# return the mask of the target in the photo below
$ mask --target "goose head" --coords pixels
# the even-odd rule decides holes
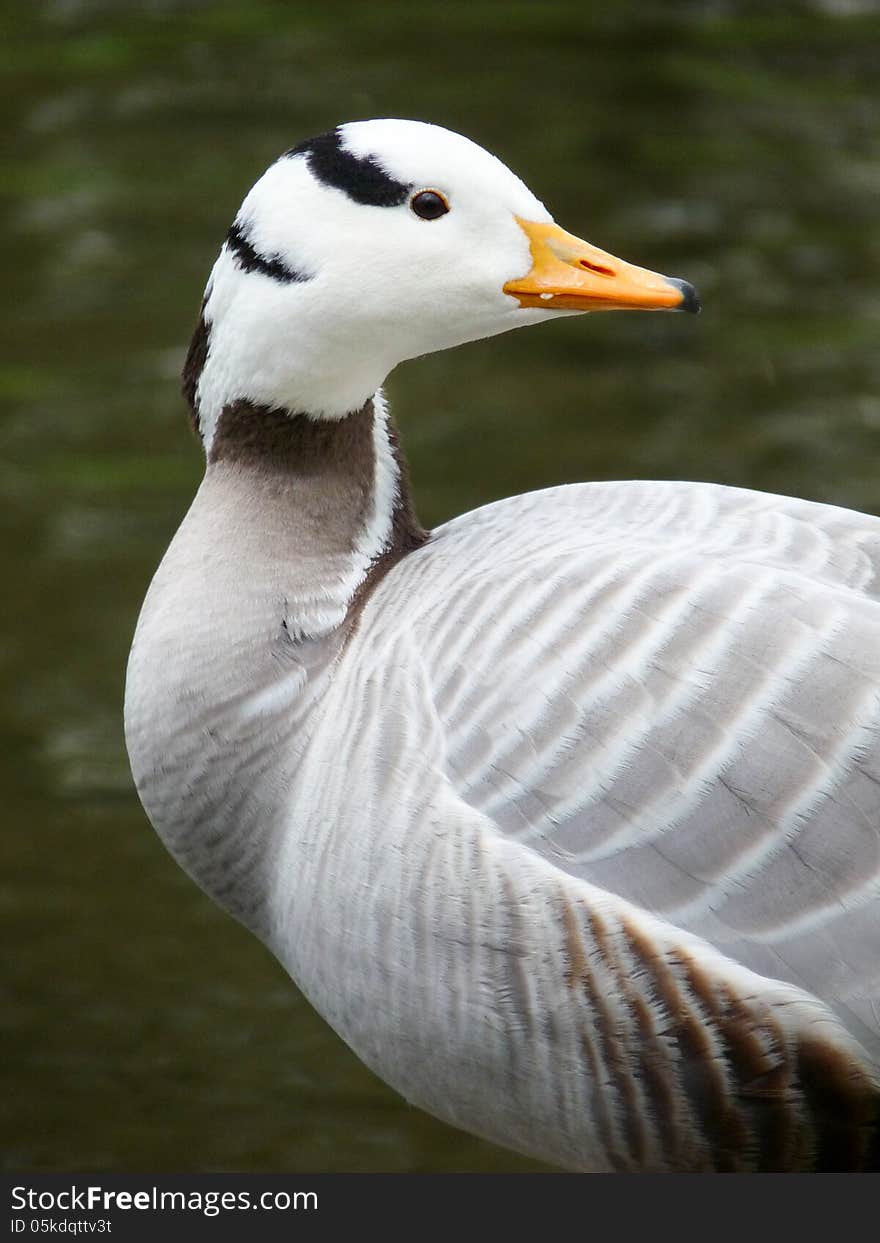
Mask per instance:
[[[207,449],[222,408],[236,399],[333,420],[361,407],[400,361],[561,315],[616,308],[698,310],[692,286],[627,264],[559,228],[543,204],[503,162],[463,136],[424,122],[388,119],[349,123],[294,148],[272,164],[244,198],[207,285],[201,326],[188,363],[190,399]]]

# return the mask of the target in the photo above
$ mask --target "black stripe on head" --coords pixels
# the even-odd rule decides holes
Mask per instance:
[[[396,180],[371,156],[359,156],[343,148],[341,130],[337,129],[306,141],[287,152],[287,156],[306,155],[310,170],[316,178],[324,184],[343,191],[348,197],[359,204],[386,207],[400,206],[406,200],[412,187]]]
[[[266,257],[257,252],[239,223],[235,222],[229,230],[226,240],[229,251],[234,254],[239,265],[246,273],[256,271],[283,283],[299,283],[307,281],[310,277],[287,266],[279,256]]]

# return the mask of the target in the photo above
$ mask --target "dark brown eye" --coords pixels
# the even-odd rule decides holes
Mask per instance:
[[[433,190],[424,190],[415,194],[410,201],[410,206],[416,215],[425,220],[435,220],[449,211],[449,206],[443,195]]]

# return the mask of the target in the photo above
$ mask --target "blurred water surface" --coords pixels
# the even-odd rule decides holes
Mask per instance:
[[[5,574],[0,755],[9,993],[3,1004],[7,1165],[34,1169],[507,1170],[538,1168],[445,1128],[407,1106],[368,1073],[312,1012],[265,951],[202,897],[165,854],[141,813],[129,779],[120,723],[123,674],[132,629],[147,583],[198,482],[201,462],[178,395],[177,375],[210,264],[245,189],[281,150],[342,120],[391,114],[429,119],[470,134],[520,172],[566,227],[637,263],[693,279],[705,299],[703,317],[618,315],[568,320],[408,364],[389,385],[414,472],[422,519],[430,523],[507,493],[583,478],[646,477],[708,479],[880,510],[880,321],[878,5],[851,0],[795,4],[707,2],[383,3],[24,1],[2,7],[2,111],[13,132],[3,161],[5,301],[0,456]]]

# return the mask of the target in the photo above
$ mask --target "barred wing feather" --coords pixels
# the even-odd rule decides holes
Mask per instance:
[[[475,812],[498,846],[495,857],[554,880],[554,933],[563,943],[556,985],[576,1011],[588,1003],[562,987],[577,977],[622,1043],[622,1052],[601,1051],[602,1023],[592,1052],[625,1095],[626,1075],[613,1059],[644,1055],[647,1028],[666,1007],[667,1022],[717,1070],[706,1041],[724,1044],[728,1076],[739,1058],[740,1090],[805,1102],[811,1064],[823,1066],[818,1082],[838,1079],[868,1126],[876,1109],[880,1030],[880,520],[828,506],[701,484],[617,483],[566,487],[504,501],[453,521],[388,576],[365,611],[365,625],[381,610],[385,642],[418,653],[420,687],[450,793],[465,818]],[[642,1067],[630,1080],[630,1092],[651,1090],[653,1072]],[[827,1087],[839,1120],[843,1098]]]

